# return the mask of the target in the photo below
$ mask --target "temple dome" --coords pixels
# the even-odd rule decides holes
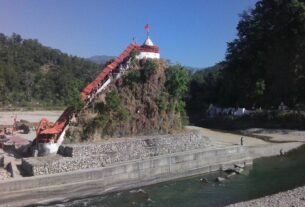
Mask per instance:
[[[152,41],[148,35],[147,38],[143,45],[150,46],[154,46],[153,42]]]

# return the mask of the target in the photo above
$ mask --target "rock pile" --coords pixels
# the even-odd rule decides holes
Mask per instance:
[[[60,155],[48,157],[28,158],[23,159],[22,163],[22,167],[27,175],[40,175],[57,173],[73,171],[82,169],[104,167],[116,163],[132,160],[143,159],[168,154],[205,148],[211,145],[209,138],[203,136],[195,131],[176,134],[152,136],[147,136],[132,138],[126,138],[112,139],[101,142],[77,144],[63,145],[59,151]]]

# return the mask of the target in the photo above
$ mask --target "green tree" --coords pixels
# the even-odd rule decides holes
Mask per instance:
[[[143,66],[142,74],[142,78],[143,82],[146,82],[151,76],[151,75],[155,73],[157,68],[157,65],[155,61],[151,60],[147,59],[149,60],[146,60]]]
[[[224,88],[221,97],[225,97],[225,105],[246,105],[250,106],[257,101],[259,95],[264,106],[277,105],[282,101],[292,106],[298,102],[304,102],[304,95],[301,97],[298,90],[298,81],[304,74],[305,60],[305,3],[301,0],[261,0],[256,3],[255,8],[241,14],[241,18],[237,27],[238,33],[238,37],[233,41],[228,44],[226,59],[226,67],[224,71]]]
[[[170,66],[166,71],[166,81],[165,85],[167,89],[172,96],[180,98],[181,97],[188,91],[188,87],[189,81],[190,80],[188,71],[183,68],[182,66],[178,65],[173,65],[175,66]]]

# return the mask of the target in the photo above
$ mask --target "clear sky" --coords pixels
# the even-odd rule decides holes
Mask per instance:
[[[211,66],[224,59],[227,43],[236,37],[236,26],[239,20],[239,14],[253,6],[257,0],[0,0],[0,32],[10,36],[13,32],[20,34],[24,38],[36,38],[44,45],[59,49],[64,52],[82,57],[89,57],[95,55],[111,55],[116,56],[135,38],[137,43],[142,43],[146,36],[144,29],[146,23],[150,24],[150,32],[153,42],[160,47],[162,57],[167,58],[184,65],[199,67]]]

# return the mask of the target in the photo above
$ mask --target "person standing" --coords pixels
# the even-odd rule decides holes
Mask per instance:
[[[240,145],[243,146],[244,144],[244,138],[242,136],[240,140]]]

